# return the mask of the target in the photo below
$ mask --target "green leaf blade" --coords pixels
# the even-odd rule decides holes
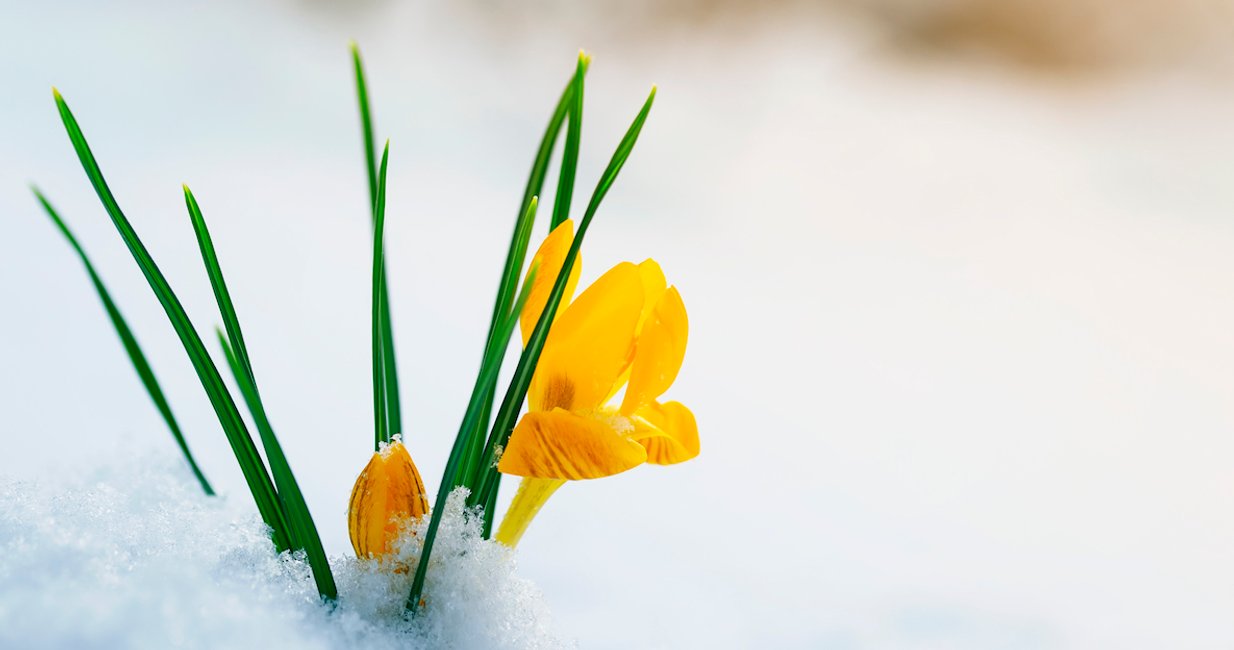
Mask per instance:
[[[581,143],[581,134],[583,111],[584,78],[588,65],[588,59],[585,53],[580,52],[574,77],[567,133],[551,226],[554,229],[568,218],[571,205]]]
[[[561,95],[540,142],[519,207],[517,218],[490,323],[490,335],[500,320],[509,310],[517,289],[520,271],[524,264],[535,216],[534,212],[529,213],[531,202],[541,195],[554,148],[575,96],[575,84],[573,75]],[[584,62],[585,66],[589,64],[589,60]]]
[[[257,427],[269,460],[272,473],[279,492],[279,500],[285,512],[290,529],[293,550],[303,550],[311,568],[314,580],[321,598],[329,602],[337,600],[337,587],[318,532],[305,500],[279,442],[270,424],[256,386],[222,331],[216,331],[220,345],[243,397],[257,423]]]
[[[575,79],[573,75],[564,88],[540,142],[528,179],[517,216],[490,321],[489,331],[481,361],[481,369],[494,361],[499,363],[504,360],[508,339],[499,340],[495,335],[502,320],[510,312],[528,249],[537,211],[538,199],[546,179],[554,148],[573,102],[576,88]],[[480,406],[481,412],[476,430],[468,434],[469,441],[465,449],[461,467],[454,480],[455,485],[473,486],[477,477],[478,464],[483,451],[485,435],[490,419],[496,380],[494,375],[493,385],[485,388],[486,396]],[[584,72],[590,61],[584,60]]]
[[[455,440],[437,497],[433,508],[410,594],[406,603],[406,608],[414,613],[418,608],[430,556],[451,489],[444,486],[453,485],[468,438],[466,434],[476,429],[480,424],[480,416],[485,396],[484,387],[495,382],[499,365],[494,363],[483,368],[477,377],[466,413]]]
[[[206,495],[214,497],[215,493],[190,451],[179,424],[146,357],[127,323],[105,286],[88,256],[74,235],[49,201],[38,188],[31,186],[33,192],[45,211],[74,250],[83,264],[118,336],[144,387],[167,425],[190,468]]]
[[[386,365],[385,346],[389,333],[386,329],[386,320],[382,318],[382,311],[384,283],[384,234],[386,186],[389,146],[388,141],[382,154],[378,183],[377,197],[374,207],[373,263],[372,282],[372,345],[375,448],[380,448],[381,444],[390,442],[392,435],[387,407],[389,403],[389,369]]]
[[[186,204],[211,286],[227,332],[238,360],[252,382],[253,376],[252,367],[231,297],[219,263],[213,242],[197,200],[187,185],[182,185]]]
[[[385,335],[382,341],[383,373],[383,383],[385,387],[386,417],[386,427],[390,434],[403,433],[402,416],[399,382],[393,338],[387,275],[383,261],[380,312],[380,317]],[[357,91],[358,106],[361,116],[370,202],[370,216],[375,227],[377,198],[379,189],[375,136],[368,94],[366,77],[358,46],[353,41],[351,48]],[[380,441],[375,441],[375,449],[379,448]]]
[[[270,465],[277,491],[278,502],[288,526],[288,536],[291,549],[304,551],[310,565],[320,596],[327,601],[337,600],[337,589],[316,528],[301,491],[270,422],[258,389],[240,324],[203,214],[195,197],[186,184],[184,190],[186,204],[216,301],[227,328],[227,338],[218,332],[225,356],[242,396],[252,415]]]
[[[542,137],[526,184],[508,251],[490,321],[489,331],[481,361],[481,369],[494,362],[500,364],[504,359],[509,339],[496,336],[500,323],[510,313],[528,249],[538,207],[538,197],[543,188],[555,145],[577,94],[576,73],[565,86]],[[494,375],[493,384],[485,388],[486,396],[481,405],[481,414],[477,430],[469,434],[469,442],[464,453],[463,465],[454,480],[454,485],[475,486],[479,459],[482,454],[496,389]],[[583,56],[581,62],[585,74],[591,60]],[[514,307],[514,313],[521,311],[521,307]]]
[[[357,44],[352,42],[350,48],[352,57],[357,90],[357,98],[362,122],[363,142],[364,146],[370,199],[370,207],[376,203],[377,185],[377,174],[375,145],[373,123],[368,96],[366,77],[361,56]]]
[[[491,497],[489,492],[495,488],[497,470],[492,467],[497,447],[505,447],[512,432],[548,334],[549,328],[564,297],[565,287],[587,231],[597,210],[631,153],[653,104],[657,89],[653,86],[648,98],[622,139],[593,192],[590,202],[542,313],[523,351],[504,399],[498,411],[482,461],[482,474],[477,483],[477,503],[486,503]]]
[[[263,519],[272,530],[272,539],[279,550],[288,549],[287,525],[272,482],[237,409],[206,349],[179,300],[119,206],[109,188],[78,124],[60,93],[54,90],[55,100],[67,133],[86,174],[113,223],[142,272],[181,341],[223,429]]]
[[[479,466],[479,474],[472,497],[475,503],[492,504],[499,481],[494,464],[496,448],[505,446],[523,402],[552,321],[564,295],[565,287],[586,233],[598,207],[624,165],[640,133],[653,103],[656,92],[655,87],[623,138],[596,187],[561,270],[556,279],[546,305],[520,358],[506,395],[500,407]],[[478,423],[486,395],[487,382],[494,381],[499,362],[484,365],[477,380],[464,420],[450,455],[437,499],[424,540],[420,558],[406,605],[413,614],[418,610],[435,537],[449,492],[446,486],[455,485],[455,477],[468,442],[468,435]],[[578,83],[588,63],[582,56],[574,81]],[[517,318],[508,320],[510,330]],[[581,104],[581,95],[573,99]]]
[[[494,383],[485,387],[486,397],[482,407],[482,413],[477,430],[471,433],[461,470],[454,484],[473,487],[484,445],[495,389],[495,377]],[[530,280],[524,282],[524,290],[513,306],[503,305],[500,300],[496,307],[502,311],[494,313],[494,319],[491,325],[481,362],[481,369],[490,364],[497,364],[499,373],[509,342],[509,336],[502,337],[499,333],[501,324],[512,315],[517,318],[527,297],[530,284]],[[533,196],[516,223],[516,230],[511,242],[517,244],[521,242],[521,252],[513,247],[510,254],[524,256],[538,207],[538,197]],[[516,280],[522,265],[521,259],[513,274]]]

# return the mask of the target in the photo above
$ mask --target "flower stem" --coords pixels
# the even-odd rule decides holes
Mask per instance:
[[[516,546],[529,525],[541,508],[558,488],[564,484],[565,480],[532,478],[528,477],[521,480],[516,495],[507,512],[495,537],[496,540],[512,548]]]

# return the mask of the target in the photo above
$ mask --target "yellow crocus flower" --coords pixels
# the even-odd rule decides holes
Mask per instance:
[[[658,263],[649,259],[638,265],[626,261],[613,267],[568,305],[559,309],[528,391],[529,410],[518,423],[499,459],[499,472],[524,477],[495,539],[514,547],[540,508],[565,481],[599,478],[623,472],[646,462],[667,465],[691,459],[699,454],[699,438],[694,416],[682,403],[657,401],[674,382],[684,357],[688,328],[686,309],[676,288],[668,285]],[[540,267],[520,319],[525,343],[539,317],[573,238],[573,225],[568,219],[548,236],[532,261]],[[576,262],[566,297],[571,295],[580,265]],[[624,385],[626,391],[619,405],[609,404]]]
[[[396,437],[395,441],[387,445],[383,444],[381,450],[375,453],[356,481],[349,501],[348,518],[350,540],[358,558],[384,557],[393,551],[392,544],[407,521],[424,515],[429,509],[424,483],[406,448]]]

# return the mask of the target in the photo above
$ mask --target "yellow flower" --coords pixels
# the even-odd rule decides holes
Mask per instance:
[[[595,479],[623,472],[646,462],[665,465],[686,461],[699,454],[699,438],[694,416],[682,403],[657,401],[675,380],[684,357],[688,329],[686,312],[677,288],[668,286],[659,265],[650,259],[636,265],[626,261],[611,268],[567,307],[560,308],[544,347],[528,393],[529,409],[513,431],[497,467],[503,473],[525,477],[495,538],[510,546],[515,545],[543,503],[567,480]],[[547,237],[533,261],[540,269],[520,319],[525,342],[541,313],[573,237],[572,222],[565,221]],[[618,406],[609,403],[624,386],[626,393]],[[573,293],[574,273],[566,297]]]
[[[348,520],[350,539],[358,557],[364,558],[385,556],[394,550],[390,547],[409,518],[417,518],[429,511],[424,484],[416,467],[405,447],[396,437],[395,441],[375,453],[356,481],[349,501]]]

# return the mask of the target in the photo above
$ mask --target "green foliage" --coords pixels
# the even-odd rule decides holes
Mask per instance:
[[[55,100],[67,132],[85,172],[113,223],[138,265],[176,332],[212,405],[240,467],[263,520],[270,526],[274,543],[280,551],[290,548],[287,524],[274,487],[236,406],[217,369],[178,298],[115,200],[78,124],[60,93],[55,91]]]
[[[451,485],[458,468],[458,461],[467,445],[468,435],[482,425],[480,421],[484,396],[482,387],[495,382],[501,363],[497,360],[482,367],[474,385],[471,399],[455,441],[441,486]],[[418,605],[434,540],[445,510],[445,504],[450,490],[443,487],[439,489],[422,549],[419,564],[413,580],[413,586],[406,607],[414,612]],[[498,338],[508,339],[518,321],[518,314],[515,312],[500,323],[496,334]],[[525,304],[531,284],[527,282],[516,304],[520,307]]]
[[[81,260],[117,334],[146,390],[163,418],[205,494],[213,497],[214,491],[193,457],[178,423],[146,357],[127,323],[113,300],[88,256],[76,238],[51,204],[37,187],[31,187],[43,208]]]
[[[383,375],[381,382],[384,387],[384,414],[386,437],[375,436],[374,449],[379,449],[381,442],[389,442],[389,437],[397,433],[403,433],[398,374],[395,355],[389,304],[388,285],[383,261],[378,318],[384,335],[381,341],[381,367]],[[369,103],[366,79],[358,46],[352,42],[351,50],[356,81],[358,103],[361,116],[372,221],[376,228],[379,184],[375,153],[375,144],[373,124]]]
[[[505,446],[512,432],[548,334],[549,328],[561,303],[570,273],[576,260],[584,238],[598,208],[632,151],[654,101],[656,90],[654,86],[643,106],[623,138],[596,186],[545,307],[529,339],[517,366],[505,397],[497,414],[480,467],[483,472],[474,487],[478,503],[487,503],[493,498],[489,491],[496,489],[496,450]]]
[[[292,550],[303,550],[310,565],[319,593],[325,600],[337,599],[337,591],[327,559],[314,522],[292,471],[270,423],[258,390],[247,347],[204,217],[192,192],[186,185],[184,191],[186,204],[215,297],[226,328],[227,337],[219,336],[228,364],[253,418],[267,456],[277,491],[278,502],[287,526],[287,536]]]
[[[510,313],[521,270],[524,264],[535,219],[538,196],[542,191],[555,144],[576,97],[576,79],[572,78],[562,93],[539,145],[525,189],[504,266],[490,322],[489,334],[481,362],[482,367],[493,361],[503,362],[509,339],[496,340],[495,335],[499,322]],[[473,485],[486,437],[485,432],[490,421],[497,380],[495,374],[492,382],[482,388],[485,394],[476,431],[469,433],[469,442],[464,452],[463,465],[454,479],[455,485]],[[590,61],[585,55],[582,59],[584,72]],[[491,517],[487,517],[486,526],[491,528]],[[491,507],[483,512],[491,513]]]
[[[455,485],[473,485],[477,467],[482,453],[496,381],[495,375],[493,381],[481,387],[485,397],[477,429],[469,434],[469,441],[461,466],[454,481]],[[512,317],[517,319],[522,307],[508,305],[500,293],[482,360],[482,366],[497,363],[499,369],[509,342],[508,338],[498,339],[501,321]],[[511,275],[514,281],[518,280],[538,205],[538,197],[533,196],[525,211],[520,215],[512,242],[511,256],[518,256],[519,262]],[[529,289],[530,283],[524,281],[524,292]]]
[[[572,85],[573,89],[569,111],[569,122],[553,213],[551,227],[554,229],[568,218],[571,204],[579,154],[583,111],[584,79],[589,60],[585,53],[580,52]]]
[[[448,462],[425,536],[419,562],[407,602],[407,608],[414,613],[419,606],[434,541],[449,491],[455,486],[464,485],[470,489],[469,504],[486,504],[484,529],[491,532],[492,506],[501,477],[495,467],[497,449],[506,445],[520,411],[555,314],[563,299],[566,286],[587,230],[601,202],[615,180],[634,146],[654,100],[655,87],[623,138],[598,183],[542,313],[521,356],[478,463],[471,463],[474,474],[459,482],[459,466],[482,423],[481,417],[488,415],[487,400],[491,399],[495,379],[506,343],[518,318],[518,311],[513,312],[508,320],[509,329],[494,336],[492,329],[479,376]],[[573,80],[561,103],[575,106],[580,119],[584,88],[583,79],[588,64],[586,56],[581,54]],[[568,176],[571,187],[577,162],[577,151],[570,157],[570,137],[568,133],[562,176],[563,182]],[[559,184],[558,201],[554,207],[554,222],[564,198],[568,206],[569,194],[563,195]],[[516,226],[510,257],[518,252],[517,240],[521,233],[521,223]],[[571,115],[571,128],[581,127],[581,121]],[[555,137],[553,122],[549,122],[551,137]],[[576,133],[573,146],[577,149],[578,137]],[[504,300],[499,290],[498,305]],[[502,291],[506,287],[503,276]],[[494,342],[501,342],[499,349]]]
[[[387,142],[382,156],[376,202],[374,206],[373,268],[372,277],[372,332],[373,382],[375,425],[375,436],[378,446],[383,442],[388,443],[395,432],[390,429],[390,421],[388,416],[389,374],[385,365],[385,346],[389,336],[386,319],[382,319],[382,310],[384,290],[384,226],[387,168],[389,147]]]
[[[496,469],[497,450],[505,446],[517,420],[555,314],[565,300],[565,288],[592,220],[635,145],[655,98],[655,87],[623,137],[594,190],[544,308],[517,362],[512,378],[494,417],[497,383],[509,343],[539,269],[534,265],[523,275],[530,239],[556,141],[565,126],[565,147],[552,210],[551,229],[569,218],[580,151],[585,77],[590,59],[581,52],[571,80],[563,91],[542,138],[522,198],[502,273],[481,361],[469,401],[445,467],[406,605],[413,613],[419,605],[434,542],[450,491],[461,485],[470,490],[469,505],[483,505],[484,535],[489,536],[501,476]],[[58,91],[55,99],[67,131],[88,178],[179,337],[222,426],[262,517],[270,527],[277,549],[304,550],[322,598],[333,601],[338,592],[313,519],[265,410],[237,315],[201,209],[187,185],[184,189],[186,204],[225,329],[217,332],[227,363],[253,419],[269,461],[268,471],[223,380],[179,301],[111,193],[80,128]],[[377,165],[367,86],[359,50],[351,45],[363,133],[373,229],[372,286],[372,353],[375,448],[403,431],[390,316],[384,241],[389,141]],[[145,359],[81,247],[37,189],[40,201],[82,259],[133,363],[207,492],[211,489],[198,470]]]
[[[319,534],[294,475],[269,422],[256,387],[252,380],[251,369],[246,370],[237,356],[237,352],[222,331],[216,330],[219,342],[238,386],[256,422],[270,465],[279,492],[278,496],[289,526],[288,534],[292,540],[292,549],[303,550],[308,561],[320,596],[326,601],[337,600],[337,588]]]

